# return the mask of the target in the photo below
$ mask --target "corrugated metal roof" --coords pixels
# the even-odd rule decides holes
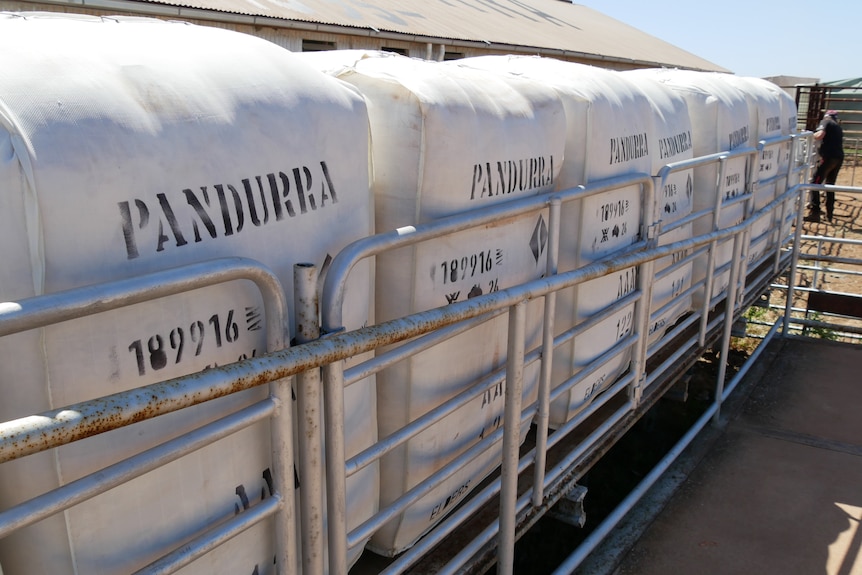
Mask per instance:
[[[587,7],[562,0],[146,0],[150,3],[299,22],[403,34],[415,36],[566,51],[626,61],[717,71],[728,71],[706,60]]]

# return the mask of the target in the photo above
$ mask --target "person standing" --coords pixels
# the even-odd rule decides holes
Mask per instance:
[[[838,122],[838,113],[834,110],[828,110],[814,133],[814,139],[820,142],[819,154],[820,160],[811,183],[820,184],[834,185],[844,160],[843,137],[843,130]],[[809,193],[808,214],[803,219],[807,222],[820,222],[820,192],[812,189]],[[833,215],[835,192],[826,191],[826,218],[831,222]]]

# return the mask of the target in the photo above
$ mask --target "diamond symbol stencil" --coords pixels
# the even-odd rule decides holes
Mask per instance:
[[[540,215],[530,240],[530,247],[536,261],[538,263],[541,255],[544,251],[547,244],[548,234],[548,230],[543,216]]]

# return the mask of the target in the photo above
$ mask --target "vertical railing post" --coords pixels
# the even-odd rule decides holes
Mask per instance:
[[[779,224],[777,227],[777,233],[775,243],[775,253],[773,265],[773,275],[777,275],[780,270],[781,248],[785,240],[783,233],[785,221],[788,216],[788,205],[792,200],[786,199],[781,203]],[[783,190],[776,190],[776,195],[782,195],[786,193],[791,186],[791,175],[793,171],[793,159],[797,153],[797,146],[799,139],[792,135],[790,137],[790,148],[788,160],[785,167],[783,177],[784,175],[785,186]]]
[[[271,420],[270,432],[273,480],[273,488],[280,495],[282,502],[274,516],[275,548],[275,559],[280,575],[294,575],[297,571],[297,547],[294,463],[292,387],[293,377],[277,379],[269,384],[269,393],[275,407]],[[284,298],[284,291],[273,274],[274,289],[265,289],[264,285],[255,281],[259,288],[263,297],[266,326],[267,353],[272,353],[288,347],[287,308]],[[166,284],[162,281],[158,281],[161,288]]]
[[[314,368],[297,375],[296,385],[299,446],[298,460],[300,485],[300,511],[302,570],[303,575],[322,575],[324,571],[323,516],[323,484],[321,418],[320,368]],[[297,345],[317,340],[320,334],[319,319],[319,305],[317,293],[317,268],[312,264],[296,264],[294,268],[295,336]]]
[[[705,283],[703,287],[704,293],[704,300],[701,311],[702,313],[698,343],[701,348],[705,345],[708,322],[711,305],[715,263],[715,258],[718,242],[714,239],[709,245]],[[725,177],[727,160],[727,156],[721,156],[719,160],[719,165],[718,178],[716,184],[716,203],[713,212],[713,224],[711,232],[719,229],[720,218],[723,198],[721,188]]]
[[[517,489],[524,365],[526,316],[526,301],[522,301],[510,307],[509,315],[508,334],[507,366],[505,392],[502,475],[501,480],[500,505],[500,528],[498,548],[498,575],[512,575],[514,567],[514,548],[516,536],[516,521]]]
[[[749,196],[746,206],[746,210],[745,221],[749,221],[753,213],[757,212],[755,195],[759,186],[759,158],[765,145],[765,141],[759,141],[756,152],[746,155],[747,167],[746,174],[747,178],[746,183],[746,192]],[[739,298],[739,304],[744,298],[747,277],[753,226],[748,225],[743,234],[743,244],[739,256],[742,260],[741,265],[741,269],[738,275],[738,280],[740,284],[737,294]]]
[[[346,489],[344,403],[344,383],[343,360],[338,360],[323,367],[324,393],[324,420],[326,425],[325,442],[327,512],[327,523],[329,555],[329,575],[347,575],[348,568],[347,564]]]
[[[781,249],[785,239],[783,235],[784,224],[787,217],[788,200],[786,200],[781,202],[779,212],[779,219],[777,229],[777,235],[774,241],[775,255],[773,261],[773,275],[777,275],[780,269]]]
[[[644,384],[646,380],[646,357],[651,319],[651,313],[652,287],[654,279],[654,268],[655,260],[650,260],[640,265],[638,272],[641,295],[635,304],[635,324],[639,337],[633,349],[632,370],[634,377],[632,381],[629,396],[634,407],[640,403],[642,397]]]
[[[276,558],[279,573],[286,575],[296,574],[298,565],[297,557],[296,508],[295,502],[293,424],[292,385],[294,377],[278,379],[270,383],[269,388],[270,396],[276,407],[272,417],[270,433],[274,488],[281,497],[283,502],[274,517]],[[287,314],[283,304],[277,306],[263,290],[267,335],[267,351],[271,353],[287,347]]]
[[[646,356],[648,344],[649,328],[651,322],[652,288],[654,281],[655,258],[638,266],[638,286],[641,293],[640,299],[635,303],[635,325],[639,338],[633,348],[632,359],[632,371],[634,375],[630,389],[629,396],[635,407],[640,403],[646,378]],[[661,223],[652,221],[654,217],[651,206],[655,203],[654,191],[655,187],[651,181],[644,191],[646,205],[642,215],[642,224],[649,248],[655,248],[659,243],[659,237],[661,230]],[[658,189],[663,189],[667,173],[663,173]]]
[[[797,199],[798,205],[794,235],[790,269],[789,271],[787,284],[788,284],[783,322],[783,335],[788,336],[791,317],[793,300],[795,296],[795,286],[798,264],[802,230],[803,230],[803,214],[805,202],[805,195],[807,191],[804,187],[800,187]]]
[[[730,273],[730,278],[727,296],[725,300],[725,313],[721,346],[719,370],[717,378],[715,398],[716,410],[712,420],[715,425],[719,425],[722,399],[724,392],[724,383],[726,372],[731,334],[736,305],[736,297],[737,283],[741,265],[740,259],[745,231],[734,234],[733,239],[733,258]]]
[[[276,491],[283,497],[283,503],[275,516],[276,562],[280,574],[289,575],[297,572],[297,554],[295,518],[295,500],[293,443],[291,385],[291,378],[285,378],[270,383],[270,393],[276,407],[271,433],[273,466],[273,480]]]
[[[553,363],[554,318],[557,292],[553,291],[545,295],[544,303],[542,357],[538,391],[536,425],[536,446],[534,464],[534,477],[532,499],[533,506],[540,507],[544,499],[544,487],[549,418],[551,378]],[[545,278],[558,274],[558,264],[561,202],[559,198],[552,198],[549,204],[549,232],[548,249]]]
[[[814,264],[814,271],[812,281],[812,288],[815,290],[819,290],[818,285],[820,278],[820,272],[821,262],[820,258],[822,255],[823,247],[823,243],[824,243],[822,239],[817,239],[817,249],[816,254],[818,259]]]
[[[798,263],[801,245],[801,238],[804,220],[803,215],[809,192],[803,185],[810,183],[813,156],[812,138],[810,132],[807,137],[803,140],[805,145],[803,150],[801,145],[795,149],[797,154],[804,152],[805,156],[802,162],[804,166],[802,177],[803,181],[799,188],[799,192],[796,200],[797,210],[790,269],[787,283],[788,285],[785,307],[782,332],[785,336],[789,334],[793,301],[795,297],[795,285],[798,269]],[[796,162],[798,157],[793,156],[791,161]]]

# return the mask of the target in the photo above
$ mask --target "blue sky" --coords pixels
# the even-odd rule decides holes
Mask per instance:
[[[721,0],[715,3],[696,0],[575,0],[579,3],[632,26],[741,75],[761,77],[782,75],[820,78],[823,82],[862,76],[862,0]]]

